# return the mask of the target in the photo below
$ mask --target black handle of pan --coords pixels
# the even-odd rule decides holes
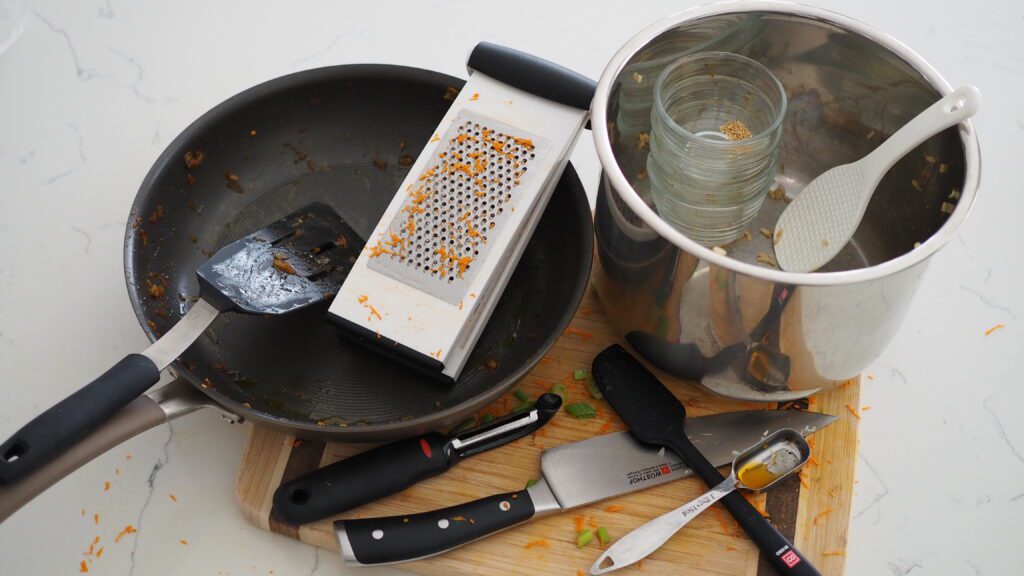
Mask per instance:
[[[597,86],[596,82],[578,73],[544,59],[507,47],[488,42],[479,42],[472,51],[467,62],[468,67],[516,88],[556,102],[583,110],[589,110]]]
[[[93,381],[30,421],[0,446],[0,484],[10,484],[26,477],[69,449],[157,382],[161,372],[152,360],[142,354],[130,354]]]

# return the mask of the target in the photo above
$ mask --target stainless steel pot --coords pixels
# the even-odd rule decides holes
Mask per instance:
[[[661,68],[693,51],[724,50],[748,56],[769,68],[786,88],[789,104],[784,122],[778,183],[790,198],[826,169],[858,159],[952,88],[927,62],[901,43],[857,21],[820,9],[780,2],[750,1],[703,6],[665,18],[636,35],[616,54],[602,75],[592,109],[593,135],[604,171],[597,199],[595,287],[613,323],[649,362],[675,375],[696,380],[718,394],[747,400],[778,401],[807,396],[855,377],[882,352],[900,326],[930,258],[954,236],[970,213],[980,179],[980,149],[970,121],[936,135],[895,165],[881,183],[851,244],[819,273],[786,273],[767,263],[773,244],[759,229],[772,230],[786,200],[768,200],[746,237],[723,247],[728,255],[703,247],[661,220],[652,205],[645,169],[652,88]]]

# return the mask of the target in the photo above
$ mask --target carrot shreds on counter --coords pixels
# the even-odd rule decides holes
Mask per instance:
[[[86,561],[82,560],[81,562],[80,560],[80,565],[79,572],[84,573],[90,572],[89,571],[88,566]]]
[[[821,512],[814,517],[812,521],[813,524],[817,526],[819,519],[823,518],[834,511],[834,508],[827,508]]]
[[[132,525],[130,524],[125,526],[125,527],[114,539],[115,543],[119,542],[124,536],[137,532],[137,529]]]
[[[110,489],[111,485],[112,484],[108,481],[105,481],[104,484],[104,491],[108,491]]]
[[[525,544],[525,548],[532,549],[537,547],[550,548],[549,543],[544,539],[534,540],[529,542]]]
[[[94,524],[98,525],[99,523],[99,514],[97,513],[95,513],[93,517],[94,521]]]
[[[373,305],[368,305],[370,312],[369,317],[368,315],[368,320],[372,319],[373,316],[376,316],[379,320],[383,320],[381,315],[376,309]]]
[[[998,330],[1005,328],[1004,324],[1000,323],[993,326],[985,331],[985,336],[987,336]]]
[[[855,418],[860,419],[860,415],[855,408],[854,408],[849,404],[844,404],[845,407]]]
[[[95,557],[97,558],[101,557],[104,551],[104,547],[100,547],[96,552]]]
[[[178,501],[175,495],[173,494],[169,494],[169,498],[174,502],[176,503]]]
[[[180,542],[181,544],[186,546],[188,545],[188,541],[185,539],[181,539]]]
[[[861,412],[871,410],[872,407],[869,405],[865,406],[862,406],[861,408]]]
[[[86,514],[85,508],[81,509],[81,514],[84,518]]]

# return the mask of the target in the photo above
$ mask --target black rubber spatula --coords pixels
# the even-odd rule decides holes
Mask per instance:
[[[0,485],[18,481],[70,447],[157,382],[161,371],[194,342],[221,312],[232,311],[253,314],[282,314],[303,308],[332,297],[338,290],[363,246],[363,242],[345,221],[324,204],[312,204],[266,227],[225,246],[197,270],[201,296],[180,320],[165,334],[140,354],[130,354],[100,376],[25,425],[0,447]],[[165,289],[155,282],[151,288],[155,292]]]
[[[595,381],[605,398],[628,426],[632,435],[643,443],[667,447],[675,451],[708,486],[718,485],[724,478],[690,441],[684,433],[685,407],[655,376],[621,346],[613,345],[602,352],[595,358],[592,368]],[[733,492],[720,500],[778,573],[787,576],[807,576],[820,574],[816,568],[738,492]]]

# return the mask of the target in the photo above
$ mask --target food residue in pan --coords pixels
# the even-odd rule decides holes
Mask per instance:
[[[201,166],[205,158],[205,153],[201,150],[190,150],[185,152],[184,159],[185,164],[188,169],[192,169]]]
[[[297,273],[293,266],[287,261],[287,255],[277,253],[273,253],[273,267],[287,274],[296,275]]]
[[[239,177],[230,170],[225,171],[226,186],[233,191],[240,194],[245,192],[244,188],[240,182]]]

